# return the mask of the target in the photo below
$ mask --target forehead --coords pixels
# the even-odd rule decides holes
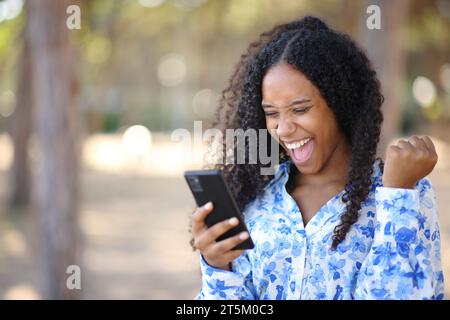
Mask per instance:
[[[318,91],[315,87],[300,71],[285,63],[274,65],[269,69],[263,79],[262,84],[262,94],[264,100],[269,100],[274,103],[278,100],[281,102],[295,98],[304,97],[312,98],[316,95]]]

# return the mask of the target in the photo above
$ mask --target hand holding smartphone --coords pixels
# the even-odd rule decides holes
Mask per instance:
[[[200,207],[211,201],[213,204],[213,211],[205,217],[205,224],[210,228],[217,224],[235,217],[238,219],[239,223],[237,226],[220,235],[216,240],[218,242],[236,236],[244,231],[248,231],[243,218],[233,197],[226,183],[220,170],[201,170],[199,171],[186,171],[184,176],[196,201],[197,205]],[[232,250],[254,249],[254,244],[250,236],[246,240],[235,246]]]

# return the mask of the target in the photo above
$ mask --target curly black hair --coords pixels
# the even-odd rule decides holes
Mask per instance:
[[[265,115],[261,106],[262,98],[262,80],[268,70],[273,66],[281,62],[287,63],[301,72],[317,87],[334,114],[341,129],[351,145],[351,158],[345,191],[342,199],[346,205],[346,211],[341,217],[341,222],[334,230],[332,248],[335,249],[345,238],[350,228],[358,219],[358,213],[370,190],[372,170],[376,157],[376,149],[378,145],[382,120],[381,106],[384,99],[381,93],[379,81],[373,68],[365,53],[348,35],[333,30],[317,17],[308,16],[301,19],[276,26],[270,31],[262,33],[257,41],[251,43],[232,74],[228,87],[223,91],[216,114],[216,119],[212,126],[223,130],[230,129],[266,129]],[[213,167],[222,170],[240,209],[244,210],[246,206],[258,196],[273,176],[260,174],[261,164],[217,164]],[[280,163],[290,159],[284,150],[280,147]],[[246,145],[246,156],[250,153]],[[225,141],[222,148],[226,148]]]

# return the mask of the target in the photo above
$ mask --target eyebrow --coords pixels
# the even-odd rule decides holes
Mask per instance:
[[[294,106],[292,105],[297,105],[309,102],[311,102],[311,100],[309,99],[299,99],[292,101],[290,105],[286,106],[287,107]],[[263,102],[261,105],[262,105],[263,109],[265,108],[274,107],[273,105],[266,103]]]

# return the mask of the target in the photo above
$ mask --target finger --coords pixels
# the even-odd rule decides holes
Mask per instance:
[[[431,139],[427,136],[423,136],[422,139],[426,145],[428,149],[432,154],[437,155],[437,152],[434,144]]]
[[[223,253],[227,252],[231,250],[239,244],[249,238],[249,236],[248,232],[244,231],[234,236],[218,242],[214,244],[212,249]]]
[[[391,149],[395,151],[397,151],[401,150],[401,148],[395,144],[392,144],[388,146],[386,150],[386,151],[390,151],[388,150]]]
[[[226,262],[231,262],[238,258],[244,251],[245,250],[234,250],[227,253],[223,256],[223,257]]]
[[[409,137],[408,142],[415,147],[420,150],[422,150],[427,153],[429,153],[428,147],[427,146],[424,141],[420,138],[416,136],[414,136],[410,138]]]
[[[199,235],[196,243],[196,247],[200,249],[205,248],[216,241],[216,239],[227,231],[235,227],[239,224],[239,220],[235,217],[230,219],[220,222],[209,228],[204,232],[200,235]]]
[[[412,148],[412,146],[408,141],[404,140],[400,140],[397,142],[397,146],[401,149],[407,150],[411,150]]]
[[[201,207],[197,208],[197,210],[193,213],[192,218],[193,223],[192,228],[192,232],[194,236],[197,234],[206,227],[206,225],[204,221],[206,217],[213,210],[213,206],[212,202],[207,203]]]
[[[204,251],[203,255],[207,261],[215,261],[216,264],[228,264],[233,261],[241,255],[245,251],[243,250],[235,250],[229,251],[225,253],[220,253],[216,251],[215,252],[210,248],[213,246],[211,246]]]

